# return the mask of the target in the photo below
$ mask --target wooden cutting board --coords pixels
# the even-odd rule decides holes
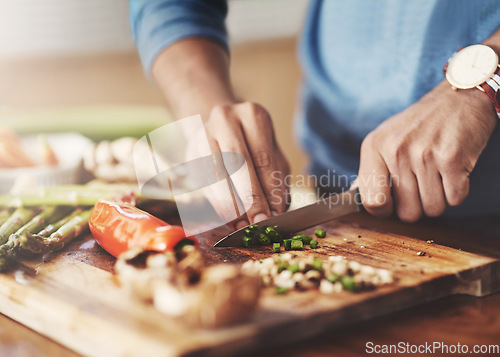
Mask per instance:
[[[420,225],[406,225],[393,221],[380,221],[363,214],[355,214],[321,226],[328,232],[327,238],[320,240],[320,249],[297,252],[300,256],[312,254],[319,256],[341,255],[351,260],[392,271],[398,282],[369,292],[323,295],[316,291],[275,295],[273,291],[266,291],[252,320],[240,325],[214,330],[198,330],[186,327],[180,322],[162,315],[153,309],[129,298],[115,283],[111,272],[114,259],[97,246],[90,235],[78,239],[62,251],[43,258],[20,264],[18,270],[0,277],[0,312],[82,354],[92,356],[153,356],[190,355],[225,356],[267,348],[272,345],[283,344],[356,322],[454,294],[466,294],[481,296],[500,290],[500,244],[498,240],[488,240],[461,233],[450,234],[450,230]],[[201,246],[212,263],[239,263],[249,259],[260,259],[271,255],[269,246],[250,249],[228,248],[211,249],[211,245],[229,231],[221,229],[201,237]],[[426,256],[417,255],[425,250]]]

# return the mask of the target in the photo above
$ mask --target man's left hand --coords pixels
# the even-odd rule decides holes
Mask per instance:
[[[443,82],[410,107],[385,121],[369,134],[362,143],[358,184],[364,206],[369,213],[379,216],[389,216],[395,211],[401,220],[411,222],[418,220],[424,214],[431,217],[442,215],[447,205],[457,206],[468,196],[469,186],[469,177],[496,124],[497,117],[492,104],[485,94],[476,89],[453,91],[447,82]]]

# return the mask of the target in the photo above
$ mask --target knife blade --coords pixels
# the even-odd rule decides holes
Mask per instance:
[[[326,198],[321,198],[314,203],[279,215],[271,217],[258,223],[259,227],[272,227],[283,236],[285,236],[339,217],[362,210],[362,206],[358,188],[332,195]],[[242,239],[245,234],[245,230],[247,226],[231,233],[214,244],[214,247],[236,247],[242,245]]]

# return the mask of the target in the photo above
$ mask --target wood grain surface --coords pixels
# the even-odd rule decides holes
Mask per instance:
[[[361,263],[391,270],[397,280],[395,284],[363,293],[344,292],[336,295],[323,295],[314,291],[279,296],[270,291],[265,293],[258,310],[252,320],[244,324],[216,330],[194,330],[173,319],[163,316],[150,307],[129,299],[115,283],[111,272],[114,259],[97,246],[90,236],[83,237],[62,251],[40,261],[23,262],[17,271],[0,276],[0,309],[2,313],[42,334],[84,355],[107,356],[154,355],[228,355],[260,351],[288,343],[291,335],[297,340],[321,334],[328,330],[338,330],[357,322],[455,294],[486,295],[498,290],[500,283],[500,262],[491,246],[486,255],[457,246],[451,247],[444,244],[449,234],[442,238],[438,229],[425,231],[424,235],[410,231],[405,224],[406,234],[401,234],[399,225],[395,222],[375,220],[362,214],[357,214],[321,226],[328,232],[327,238],[320,240],[320,248],[316,251],[307,250],[297,253],[301,255],[314,254],[318,256],[341,255]],[[257,259],[271,255],[269,246],[251,249],[229,248],[212,249],[211,245],[226,233],[225,228],[204,235],[200,238],[202,248],[212,263],[238,263],[250,258]],[[467,245],[467,241],[457,239],[454,243]],[[416,255],[420,251],[427,251],[425,256]],[[426,240],[435,240],[430,245]]]

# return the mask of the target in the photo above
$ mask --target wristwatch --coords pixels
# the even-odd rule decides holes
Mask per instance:
[[[455,90],[460,89],[464,89],[477,88],[486,94],[490,99],[494,105],[498,116],[500,119],[500,68],[498,55],[491,47],[480,44],[464,47],[451,56],[444,68],[445,75],[447,80]]]

